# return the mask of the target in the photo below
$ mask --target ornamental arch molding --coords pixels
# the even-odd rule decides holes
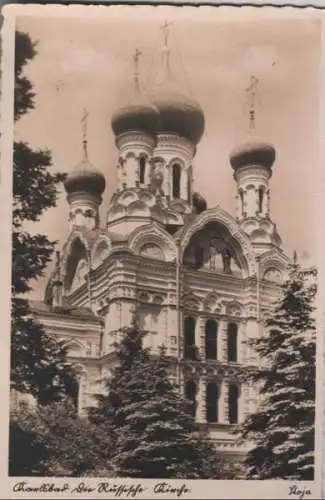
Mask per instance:
[[[186,169],[186,165],[185,160],[177,156],[174,156],[169,162],[168,160],[167,169],[171,172],[172,172],[172,168],[175,164],[179,164],[181,168],[182,169]]]
[[[156,224],[150,224],[136,229],[129,237],[128,243],[130,250],[134,252],[136,255],[140,255],[141,249],[147,245],[152,245],[158,247],[161,251],[163,256],[163,260],[171,262],[176,260],[176,245],[172,237],[166,231],[161,228]]]
[[[64,290],[68,292],[71,288],[78,265],[81,260],[85,260],[88,264],[90,255],[91,245],[87,239],[81,231],[75,231],[71,236],[67,242],[64,248],[61,263],[61,273],[64,277]]]
[[[271,271],[277,271],[282,274],[282,280],[286,277],[288,272],[288,268],[290,261],[288,257],[282,252],[276,249],[273,249],[261,255],[259,261],[259,273],[262,278],[264,278],[265,274]]]
[[[203,307],[205,312],[221,313],[223,310],[223,305],[221,301],[220,296],[214,291],[210,291],[212,292],[208,292],[203,301]]]
[[[67,353],[68,357],[77,357],[82,356],[84,355],[86,351],[86,347],[83,342],[78,339],[72,338],[68,339],[66,339],[64,343],[64,347],[67,349]],[[82,371],[85,371],[84,366]]]
[[[101,235],[94,245],[92,250],[91,253],[91,259],[92,267],[97,268],[108,256],[111,252],[112,248],[111,242],[108,236],[104,235]]]
[[[198,232],[204,229],[208,224],[217,223],[224,230],[226,239],[234,243],[238,252],[238,259],[245,275],[251,277],[256,276],[257,272],[257,265],[254,250],[249,238],[241,229],[234,218],[225,211],[219,207],[215,207],[215,208],[207,210],[198,215],[194,221],[187,227],[180,238],[180,257],[182,262],[183,260],[184,254],[193,236]]]

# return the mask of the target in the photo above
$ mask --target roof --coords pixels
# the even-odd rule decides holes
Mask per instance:
[[[90,308],[84,307],[70,307],[54,308],[49,304],[42,301],[30,300],[29,304],[32,311],[41,314],[47,314],[63,316],[67,318],[80,319],[85,320],[89,320],[101,322],[101,319],[96,316]]]

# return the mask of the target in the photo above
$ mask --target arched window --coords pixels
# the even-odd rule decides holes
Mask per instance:
[[[237,344],[238,330],[238,326],[234,323],[230,323],[228,324],[227,333],[227,345],[228,361],[236,362],[238,357],[237,352]]]
[[[172,194],[174,199],[176,199],[180,198],[180,184],[181,172],[181,168],[179,164],[175,164],[173,165],[172,176]]]
[[[219,390],[218,385],[213,382],[211,382],[207,384],[206,391],[206,418],[207,422],[218,422],[218,408],[219,394]]]
[[[230,385],[229,388],[228,399],[229,421],[230,424],[234,424],[238,423],[238,406],[239,390],[237,385]]]
[[[195,343],[195,319],[190,316],[186,316],[184,322],[184,357],[188,359],[195,360],[196,356],[195,357],[196,352]]]
[[[196,385],[194,381],[191,380],[186,382],[185,387],[185,396],[191,403],[191,413],[194,418],[195,418],[196,414]]]
[[[261,213],[263,212],[263,203],[264,191],[263,187],[260,187],[258,190],[258,212]]]
[[[145,176],[146,164],[146,160],[144,157],[140,157],[139,164],[139,180],[140,184],[144,184],[145,182]]]
[[[205,353],[206,359],[217,359],[217,334],[218,326],[215,320],[211,319],[208,319],[205,325]]]

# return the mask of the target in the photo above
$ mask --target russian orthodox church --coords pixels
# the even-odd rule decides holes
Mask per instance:
[[[116,141],[117,155],[116,168],[117,180],[105,220],[100,220],[99,211],[105,189],[105,176],[88,160],[87,141],[85,137],[83,160],[68,174],[64,185],[67,195],[70,231],[57,256],[56,266],[47,286],[44,302],[31,302],[33,312],[49,333],[66,342],[70,359],[79,374],[79,383],[76,404],[81,415],[87,406],[94,404],[93,395],[101,390],[101,384],[114,362],[114,344],[120,337],[122,328],[129,326],[136,310],[142,328],[148,332],[143,342],[155,352],[163,343],[170,358],[171,374],[191,401],[197,422],[207,427],[220,452],[236,455],[243,451],[236,443],[231,430],[253,409],[256,402],[256,388],[245,382],[243,376],[249,367],[259,362],[247,341],[262,334],[261,315],[277,294],[289,261],[281,248],[282,243],[270,213],[270,181],[276,153],[272,145],[261,142],[246,143],[231,153],[229,175],[232,169],[237,191],[234,217],[219,206],[208,208],[205,199],[193,190],[193,162],[205,125],[204,113],[199,104],[171,78],[169,68],[169,48],[166,40],[163,52],[164,77],[144,93],[140,91],[138,73],[135,73],[135,91],[133,97],[112,115],[111,124]]]

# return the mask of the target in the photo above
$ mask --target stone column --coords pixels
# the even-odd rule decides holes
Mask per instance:
[[[246,326],[246,322],[241,321],[238,325],[238,361],[241,363],[246,363],[247,361],[247,347]]]
[[[206,381],[205,377],[201,377],[198,381],[197,394],[197,406],[196,419],[198,423],[205,423],[206,421],[206,401],[205,403],[206,397]]]
[[[221,355],[220,360],[224,362],[227,362],[227,357],[228,359],[227,353],[227,329],[228,323],[225,319],[221,324],[221,340],[220,338],[221,346]]]
[[[197,344],[199,349],[199,353],[202,360],[205,360],[205,319],[203,318],[199,318],[197,319],[196,330],[196,334]]]
[[[188,188],[188,182],[187,178],[188,172],[184,169],[186,168],[181,168],[180,190],[180,197],[183,201],[184,200],[188,201],[188,192],[187,194]]]
[[[219,361],[223,361],[224,359],[224,355],[223,351],[224,347],[224,323],[223,321],[219,321],[218,325],[217,340],[217,358]]]
[[[239,423],[243,422],[250,412],[250,390],[249,383],[244,383],[246,384],[241,384],[240,393],[239,417]]]
[[[219,384],[219,389],[220,393],[219,398],[219,422],[224,424],[229,422],[228,421],[228,383],[223,379]]]

